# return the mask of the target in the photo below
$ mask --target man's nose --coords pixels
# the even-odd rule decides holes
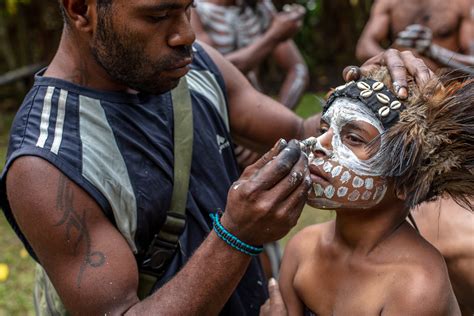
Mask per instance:
[[[317,138],[317,142],[314,148],[313,153],[315,157],[323,158],[327,156],[331,156],[333,151],[332,142],[332,141],[334,134],[332,129],[329,129],[329,130]]]
[[[189,46],[193,44],[196,38],[195,34],[191,26],[190,18],[187,14],[183,14],[179,20],[176,24],[175,32],[168,38],[168,43],[171,47],[184,46]]]

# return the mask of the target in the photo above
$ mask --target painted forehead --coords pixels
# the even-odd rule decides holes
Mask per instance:
[[[400,102],[392,92],[381,82],[368,78],[366,78],[356,82],[352,81],[342,86],[337,87],[328,99],[326,105],[324,106],[323,113],[327,112],[340,97],[348,98],[355,101],[359,101],[378,118],[384,128],[387,129],[395,124],[399,119],[399,115],[405,108],[402,102]]]
[[[384,128],[381,122],[372,111],[367,108],[361,101],[345,97],[337,97],[332,103],[322,117],[322,120],[329,124],[332,128],[341,128],[347,123],[355,121],[363,121],[373,126],[381,133],[383,134]]]

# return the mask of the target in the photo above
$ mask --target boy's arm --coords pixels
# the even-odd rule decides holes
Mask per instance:
[[[304,315],[304,305],[298,296],[294,286],[295,278],[298,268],[299,263],[298,246],[298,239],[300,238],[297,234],[286,246],[280,270],[280,278],[279,283],[281,294],[289,315]],[[317,293],[313,294],[317,296]]]

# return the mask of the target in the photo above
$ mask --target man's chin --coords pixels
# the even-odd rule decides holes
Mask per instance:
[[[166,84],[162,84],[158,86],[154,85],[155,86],[149,85],[138,85],[134,88],[133,86],[130,87],[142,93],[152,94],[155,95],[160,95],[168,92],[172,90],[177,87],[180,81],[180,78],[177,79],[173,78],[166,81]]]

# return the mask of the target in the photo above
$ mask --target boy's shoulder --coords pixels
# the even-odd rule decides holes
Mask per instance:
[[[445,261],[439,251],[417,234],[416,237],[410,245],[407,244],[405,248],[400,247],[396,247],[398,253],[394,253],[391,257],[389,265],[393,269],[391,275],[395,276],[389,293],[387,293],[390,298],[387,302],[393,302],[393,304],[386,307],[387,312],[391,310],[396,314],[437,315],[449,315],[455,313],[457,306],[450,281]]]
[[[294,235],[289,241],[285,248],[285,253],[291,253],[291,257],[296,256],[297,258],[301,258],[301,256],[310,254],[313,251],[317,249],[320,244],[324,239],[334,228],[334,221],[330,221],[324,223],[312,225],[306,227]]]

